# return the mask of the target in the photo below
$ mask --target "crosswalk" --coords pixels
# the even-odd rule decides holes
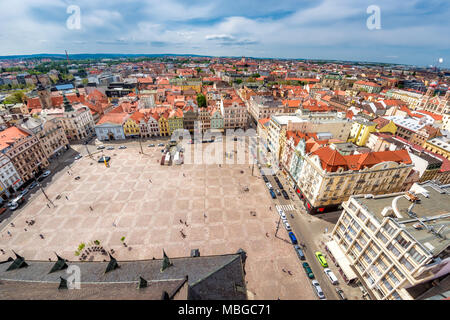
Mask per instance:
[[[285,212],[291,211],[295,211],[295,209],[294,205],[290,204],[288,205],[276,205],[277,208],[281,209]]]

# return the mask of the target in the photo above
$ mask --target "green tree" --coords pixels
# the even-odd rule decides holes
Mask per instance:
[[[205,108],[207,105],[206,101],[206,97],[202,94],[198,94],[197,97],[197,104],[199,108]]]

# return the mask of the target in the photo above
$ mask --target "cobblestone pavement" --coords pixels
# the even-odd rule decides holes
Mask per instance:
[[[97,240],[107,250],[114,249],[117,260],[127,260],[161,258],[163,248],[170,257],[189,256],[191,249],[199,248],[201,255],[213,255],[233,253],[242,248],[247,252],[246,277],[250,299],[316,299],[311,287],[291,245],[274,237],[278,215],[274,213],[273,203],[263,181],[255,169],[253,177],[251,165],[200,165],[160,166],[161,148],[143,146],[145,154],[140,154],[139,143],[117,142],[115,150],[104,150],[105,155],[111,156],[110,167],[96,161],[102,153],[94,154],[92,160],[86,155],[71,165],[71,169],[62,171],[53,176],[45,191],[56,206],[48,205],[42,192],[36,192],[13,220],[14,226],[8,225],[0,233],[0,247],[7,253],[0,260],[12,254],[11,249],[30,260],[43,260],[54,259],[54,252],[72,261],[79,261],[75,253],[79,244]],[[103,260],[103,255],[93,255],[90,259]],[[118,144],[128,145],[127,149],[117,150]],[[32,219],[36,221],[32,227],[25,223]],[[79,146],[79,151],[86,153],[84,146]],[[125,236],[126,248],[121,240]],[[281,270],[291,271],[291,275]],[[182,237],[181,231],[187,236]]]

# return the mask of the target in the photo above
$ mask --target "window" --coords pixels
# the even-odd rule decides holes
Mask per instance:
[[[376,229],[376,227],[373,223],[369,221],[367,225],[371,231],[372,229],[373,233]]]
[[[357,249],[360,253],[362,250],[361,246],[356,242],[355,241],[354,245]]]
[[[406,267],[409,271],[412,271],[414,268],[412,264],[404,257],[403,256],[400,260],[400,263]]]
[[[362,256],[367,263],[370,264],[371,264],[372,260],[365,252]]]
[[[349,225],[348,229],[352,234],[354,237],[356,235],[356,231],[350,226]]]
[[[380,232],[379,231],[376,235],[376,237],[382,241],[382,242],[386,243],[388,241],[386,237]]]
[[[354,221],[352,225],[353,226],[359,231],[361,228],[359,224],[355,221]]]
[[[391,243],[387,246],[387,249],[391,251],[395,256],[399,256],[400,254],[399,250]]]
[[[397,292],[393,292],[392,295],[391,295],[394,300],[402,300],[400,296]]]
[[[395,239],[400,245],[401,246],[406,249],[409,246],[410,242],[411,241],[406,240],[402,235],[398,235]]]
[[[388,223],[384,225],[384,228],[389,235],[391,236],[395,233],[395,229]]]
[[[363,221],[365,221],[367,218],[363,213],[362,214],[360,210],[357,215],[357,217],[361,219]]]
[[[415,260],[417,263],[418,264],[422,263],[425,259],[426,257],[418,252],[415,248],[411,248],[408,252],[413,260]]]
[[[393,288],[390,283],[389,283],[385,277],[381,280],[381,281],[388,290],[389,291],[393,290]]]
[[[389,271],[387,274],[394,284],[394,285],[398,285],[400,282],[399,280],[392,271]]]

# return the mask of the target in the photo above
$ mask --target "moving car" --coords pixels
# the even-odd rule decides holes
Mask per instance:
[[[50,175],[51,173],[51,171],[50,170],[46,170],[41,176],[45,178],[46,177]]]
[[[81,157],[82,159],[82,155],[78,154],[73,158],[76,160],[80,159]]]
[[[286,191],[284,190],[281,191],[281,192],[283,196],[286,200],[289,200],[289,197]]]
[[[164,143],[159,143],[158,145],[159,147],[163,147],[164,145]]]
[[[149,144],[148,147],[155,147],[155,144]]]
[[[330,280],[333,285],[337,285],[338,284],[338,280],[337,278],[331,270],[332,269],[326,268],[325,267],[324,272]]]
[[[120,145],[118,149],[125,149],[128,147],[122,145],[121,147]]]
[[[315,277],[308,263],[306,262],[305,261],[302,265],[309,279],[314,279]]]
[[[292,243],[293,245],[294,243],[294,245],[298,243],[294,233],[293,232],[289,232],[289,236]]]
[[[112,146],[110,146],[105,149],[107,150],[114,150],[114,147]]]
[[[347,300],[346,296],[344,294],[343,290],[341,288],[337,287],[335,288],[337,289],[335,289],[338,295],[341,300]]]
[[[98,163],[103,163],[106,159],[106,162],[109,162],[111,158],[108,156],[103,156],[105,157],[100,157],[98,161]]]
[[[33,182],[32,182],[28,188],[30,190],[34,188],[36,185],[37,187],[37,182],[35,181]]]
[[[295,245],[294,248],[300,260],[305,260],[305,258],[304,254],[299,245]]]
[[[102,146],[98,146],[97,149],[98,150],[106,149],[105,148],[105,146],[101,145]]]
[[[284,212],[281,212],[280,214],[281,218],[283,221],[287,221],[287,220],[286,216]]]
[[[316,280],[312,280],[312,282],[311,282],[314,289],[314,290],[319,298],[319,299],[323,300],[327,300],[326,299],[318,281]]]
[[[329,267],[328,266],[327,262],[323,255],[320,251],[316,251],[318,252],[315,252],[315,255],[321,265],[325,268]]]

